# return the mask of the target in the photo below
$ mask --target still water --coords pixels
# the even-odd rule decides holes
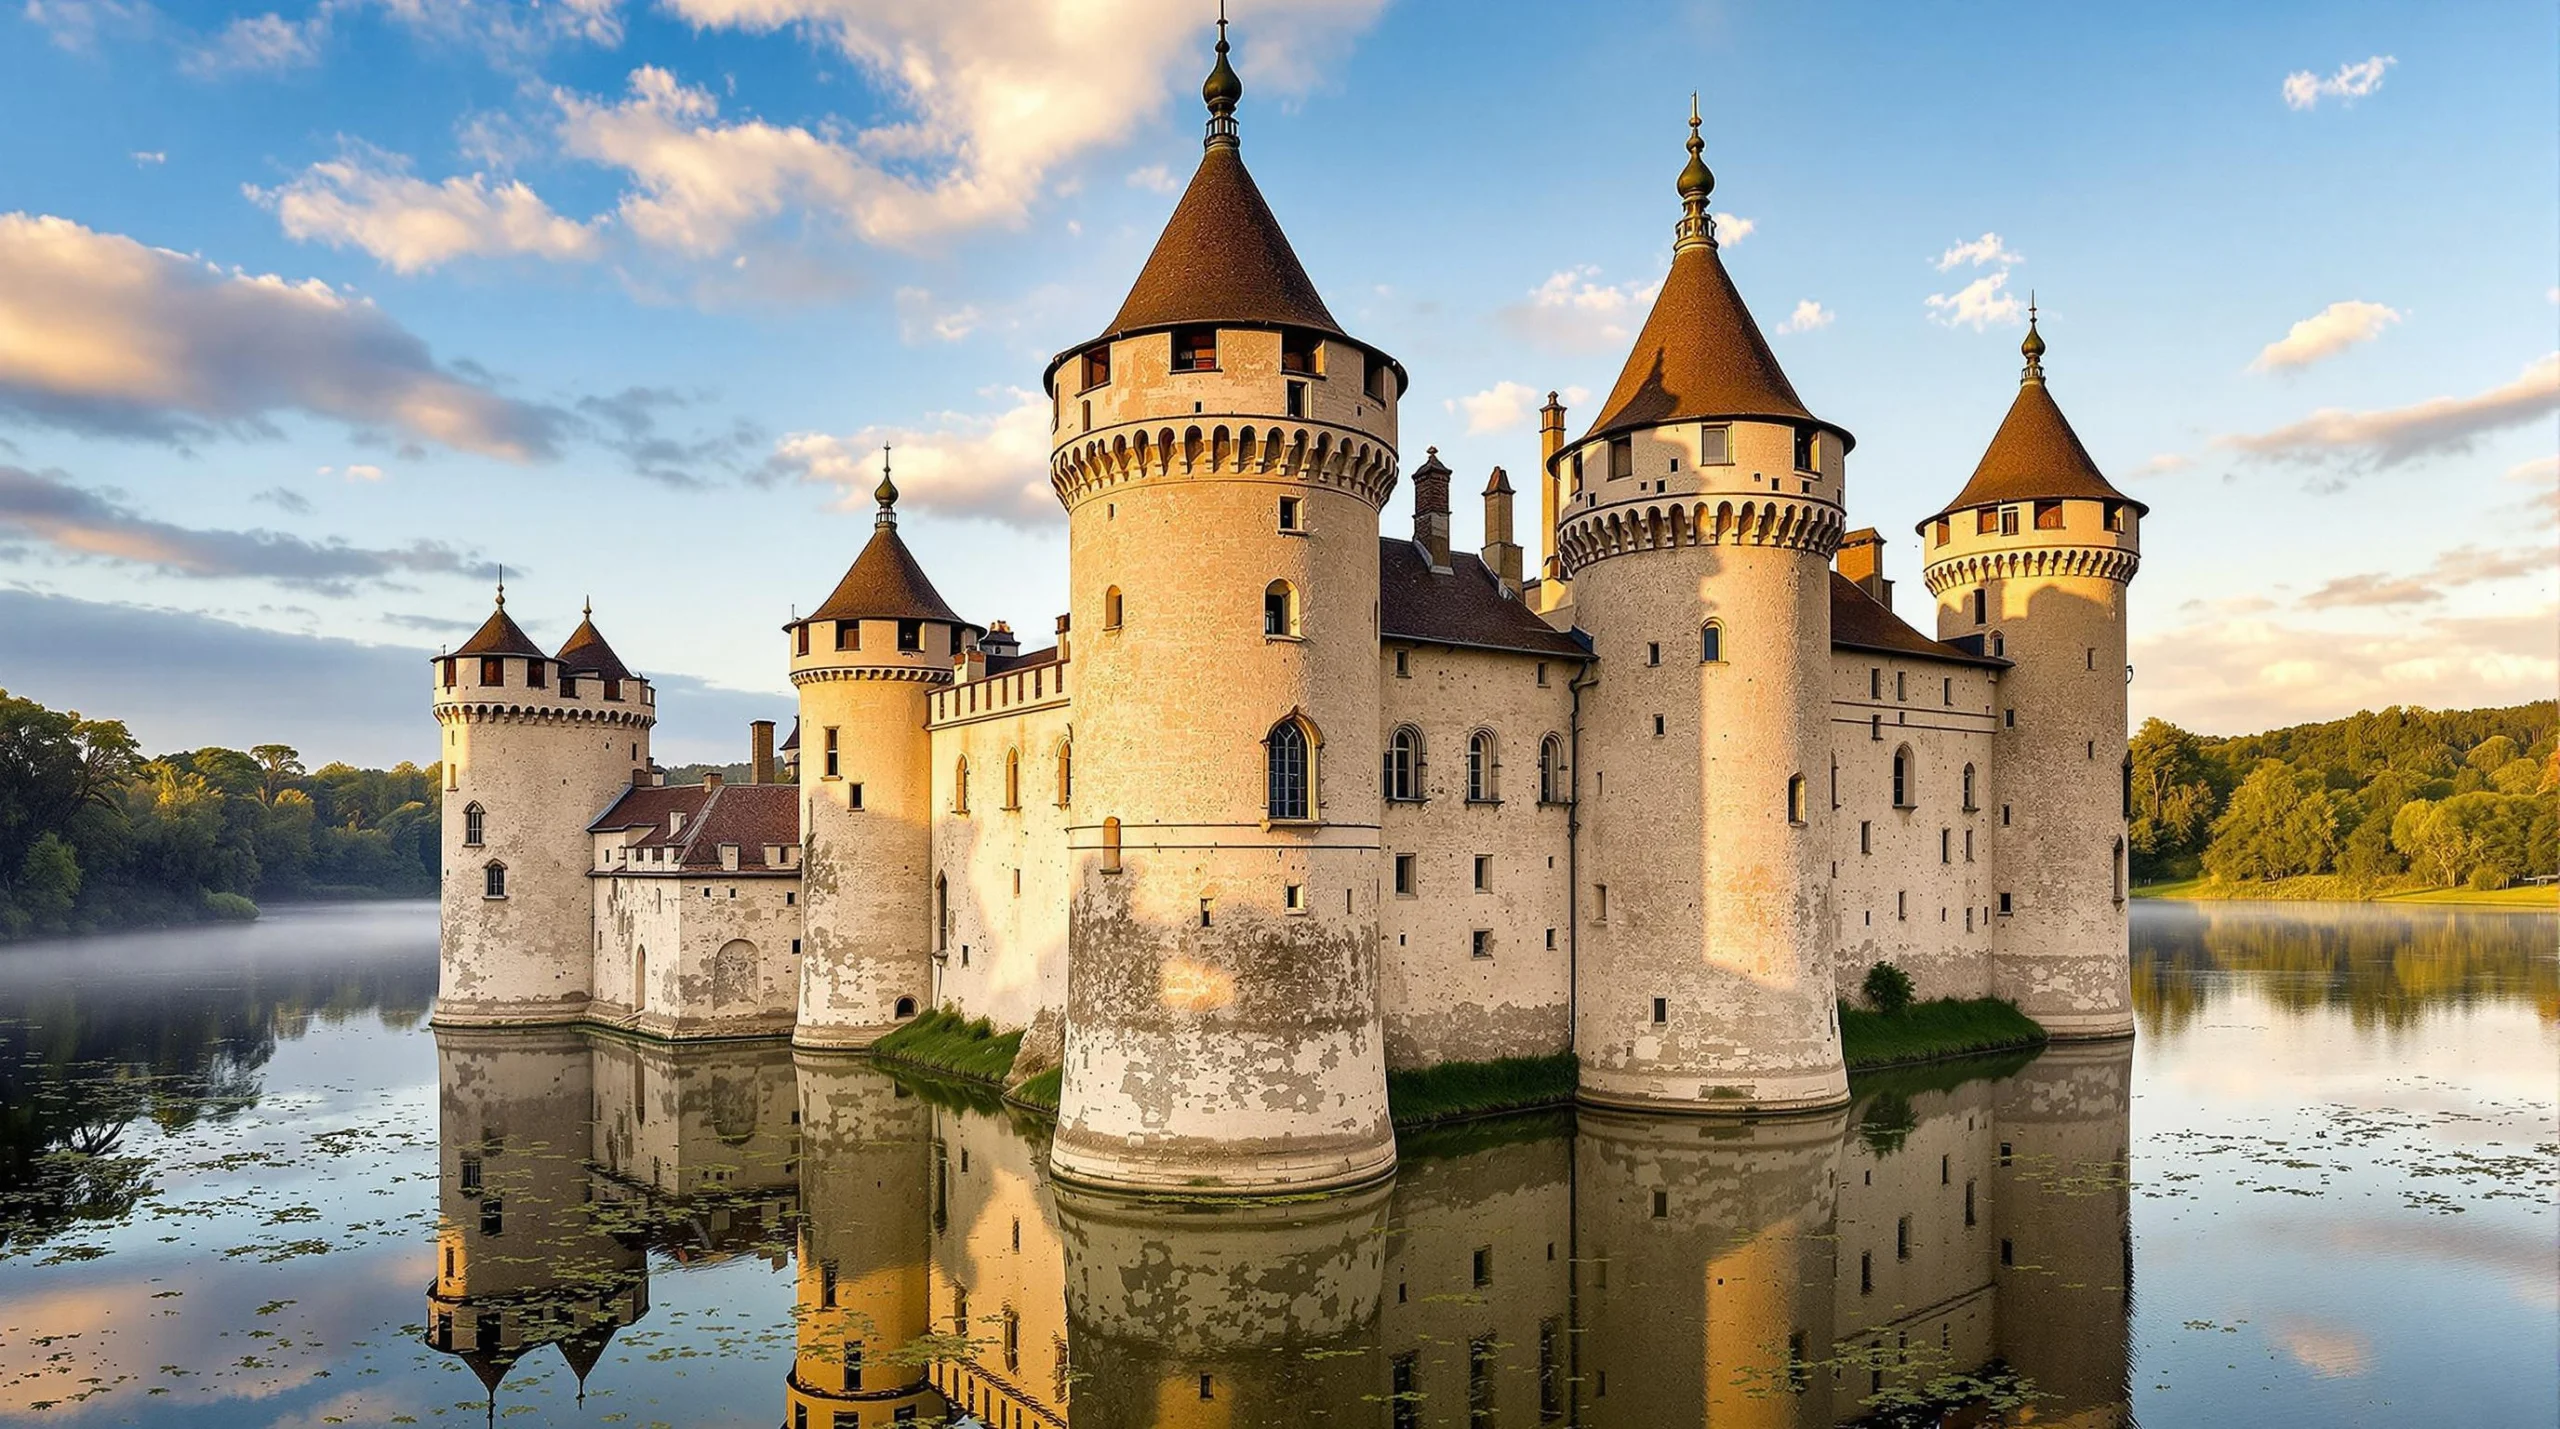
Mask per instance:
[[[981,1097],[763,1043],[671,1048],[573,1031],[434,1033],[432,905],[287,908],[254,925],[0,949],[0,1423],[206,1425],[450,1423],[815,1426],[933,1425],[1800,1426],[1843,1424],[2551,1424],[2560,1412],[2560,1252],[2552,1200],[2560,1152],[2560,918],[2426,909],[2155,904],[2136,908],[2137,1041],[1866,1079],[1843,1114],[1759,1125],[1553,1112],[1410,1136],[1394,1183],[1365,1195],[1247,1209],[1123,1203],[1049,1185],[1041,1126]]]

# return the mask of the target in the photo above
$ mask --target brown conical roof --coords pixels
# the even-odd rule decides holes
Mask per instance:
[[[875,526],[874,535],[825,601],[806,620],[925,619],[969,625],[945,603],[897,533],[895,522],[885,519]]]
[[[1345,337],[1300,263],[1288,239],[1233,145],[1210,146],[1106,334],[1110,336],[1179,324],[1219,322],[1309,328]]]
[[[2147,512],[2147,505],[2124,496],[2105,478],[2052,397],[2039,370],[2031,369],[1971,478],[1957,496],[1938,515],[1988,505],[2029,500],[2079,498],[2129,502],[2138,512]],[[1938,517],[1919,523],[1922,530]]]
[[[515,655],[544,658],[545,654],[506,612],[502,592],[492,613],[467,641],[449,653],[454,656]]]
[[[611,680],[630,680],[636,677],[619,658],[593,623],[590,609],[577,628],[559,650],[554,658],[570,672],[592,674]]]
[[[1790,422],[1820,422],[1802,404],[1726,271],[1714,244],[1698,241],[1677,246],[1669,272],[1617,382],[1584,439],[1628,429],[1697,419],[1758,418]]]

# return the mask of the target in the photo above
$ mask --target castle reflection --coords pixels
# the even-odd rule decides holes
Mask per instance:
[[[442,1214],[427,1337],[495,1388],[522,1358],[553,1345],[579,1378],[637,1371],[603,1362],[612,1335],[649,1314],[649,1275],[749,1254],[792,1270],[797,1312],[780,1422],[790,1429],[870,1429],[877,1425],[1138,1426],[1787,1426],[2017,1422],[2128,1424],[2129,1195],[2125,1176],[2131,1044],[2060,1047],[2017,1065],[1878,1080],[1840,1114],[1751,1124],[1582,1111],[1469,1125],[1411,1138],[1396,1180],[1362,1195],[1209,1208],[1091,1196],[1049,1183],[1044,1125],[981,1098],[893,1078],[867,1061],[746,1043],[667,1046],[565,1030],[440,1032]]]

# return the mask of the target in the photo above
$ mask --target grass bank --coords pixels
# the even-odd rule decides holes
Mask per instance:
[[[1022,1032],[996,1034],[986,1019],[969,1020],[947,1009],[936,1009],[881,1037],[870,1049],[875,1056],[954,1076],[995,1083],[1001,1088],[1018,1053]]]
[[[1454,1062],[1421,1069],[1387,1073],[1391,1118],[1398,1128],[1571,1102],[1578,1082],[1578,1060],[1572,1052],[1540,1057],[1512,1058],[1481,1062]]]
[[[1967,1000],[1945,999],[1913,1003],[1897,1013],[1881,1013],[1844,1002],[1839,1006],[1844,1060],[1851,1072],[1891,1066],[2039,1046],[2048,1039],[2045,1030],[2006,999],[1984,998]]]
[[[2339,875],[2310,875],[2268,881],[2222,880],[2209,877],[2137,886],[2130,890],[2132,898],[2201,901],[2259,900],[2264,901],[2332,901],[2423,904],[2427,905],[2546,910],[2560,909],[2560,886],[2519,887],[2497,890],[2432,887],[2407,877],[2364,881]]]

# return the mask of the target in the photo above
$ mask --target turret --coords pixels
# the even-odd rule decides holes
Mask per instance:
[[[2031,310],[2019,392],[1970,481],[1944,510],[1917,528],[1924,542],[1924,581],[1935,598],[1940,639],[2013,663],[1999,682],[2000,722],[1991,777],[1998,817],[1991,830],[1998,890],[1993,926],[1993,986],[2057,1037],[2104,1037],[2131,1033],[2125,839],[2128,808],[2126,592],[2139,564],[2138,526],[2148,508],[2117,491],[2101,473],[2050,394],[2041,361],[2046,349]]]
[[[1628,1106],[1740,1113],[1827,1107],[1847,1098],[1832,987],[1836,929],[1828,867],[1830,804],[1807,790],[1829,759],[1830,557],[1842,534],[1843,463],[1852,438],[1805,408],[1722,267],[1706,202],[1713,186],[1693,105],[1672,266],[1622,373],[1591,428],[1549,462],[1567,484],[1558,562],[1600,666],[1583,702],[1576,1034],[1584,1099]]]
[[[1483,506],[1484,540],[1480,553],[1483,563],[1498,579],[1506,593],[1516,595],[1521,588],[1523,576],[1523,556],[1521,548],[1514,540],[1513,509],[1515,493],[1503,468],[1496,466],[1492,471],[1482,495]]]
[[[812,614],[785,625],[792,682],[800,693],[798,776],[802,797],[805,942],[796,1044],[811,1047],[860,1047],[931,1006],[934,925],[930,748],[926,725],[929,696],[953,679],[954,662],[981,633],[946,605],[898,534],[895,488],[885,452],[873,535],[837,586]]]
[[[441,1026],[571,1021],[584,1013],[593,994],[593,907],[587,825],[649,766],[655,694],[616,656],[588,615],[557,656],[544,654],[509,614],[502,583],[491,616],[462,646],[432,659],[433,709],[443,735],[443,863],[439,993],[433,1020]]]
[[[1379,512],[1397,480],[1396,409],[1406,375],[1389,356],[1343,332],[1309,280],[1241,159],[1234,110],[1240,91],[1221,32],[1218,65],[1203,93],[1212,116],[1201,162],[1125,302],[1102,335],[1054,359],[1044,381],[1055,402],[1052,483],[1069,515],[1072,617],[1079,674],[1067,1022],[1056,1170],[1092,1184],[1246,1191],[1347,1183],[1382,1175],[1393,1165],[1380,1038],[1376,925],[1380,723],[1376,633]]]

